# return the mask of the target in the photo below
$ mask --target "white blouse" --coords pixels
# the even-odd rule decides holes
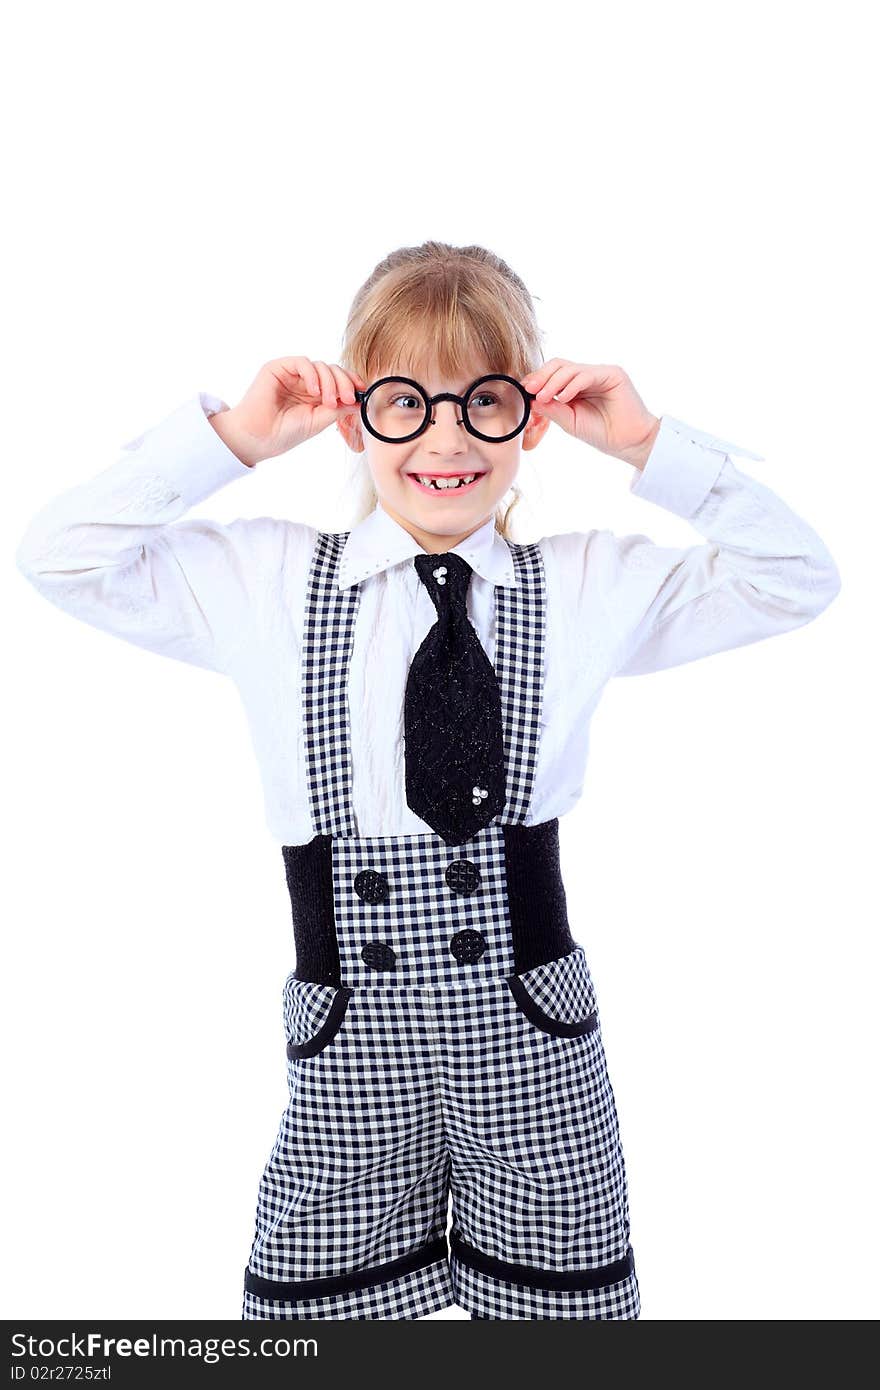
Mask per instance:
[[[304,522],[266,516],[221,523],[182,516],[225,484],[254,475],[221,440],[207,418],[227,403],[201,391],[153,428],[123,446],[122,456],[97,475],[54,498],[33,517],[15,554],[18,568],[43,596],[68,613],[138,646],[230,676],[240,693],[260,769],[269,831],[282,844],[303,844],[313,837],[301,728],[300,661],[306,586],[317,529]],[[685,548],[662,547],[641,534],[617,535],[606,529],[564,533],[541,538],[547,593],[545,681],[539,753],[527,825],[567,814],[583,792],[592,714],[610,677],[655,671],[797,628],[820,614],[841,589],[838,569],[820,537],[767,487],[736,468],[729,454],[762,458],[665,415],[644,470],[634,469],[631,492],[689,520],[705,541]],[[361,584],[348,685],[356,833],[367,836],[424,834],[431,828],[406,806],[403,746],[403,694],[410,661],[437,615],[411,561],[419,544],[380,505],[351,530],[340,561],[340,585]],[[514,583],[511,555],[492,518],[455,548],[473,567],[467,610],[491,661],[495,659],[494,585]]]

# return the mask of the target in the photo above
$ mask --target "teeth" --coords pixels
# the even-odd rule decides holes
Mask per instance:
[[[474,474],[470,475],[465,475],[456,479],[434,479],[421,475],[416,475],[420,483],[426,486],[432,486],[439,490],[447,490],[457,488],[459,485],[464,486],[472,482],[479,475]]]

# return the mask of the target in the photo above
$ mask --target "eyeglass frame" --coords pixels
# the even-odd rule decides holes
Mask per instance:
[[[485,442],[494,443],[506,442],[515,437],[524,429],[530,417],[530,402],[536,398],[536,393],[530,393],[513,377],[497,371],[481,376],[468,387],[464,397],[447,391],[431,397],[415,379],[395,375],[385,376],[372,383],[365,391],[355,389],[355,398],[360,403],[362,422],[369,433],[382,442],[395,443],[409,442],[418,437],[431,425],[437,422],[432,418],[434,404],[447,400],[456,403],[461,409],[462,420],[456,422],[464,424],[469,433]],[[523,419],[517,429],[504,436],[487,436],[478,431],[470,421],[466,404],[467,399],[480,384],[491,380],[503,380],[515,386],[525,399],[525,410]],[[374,389],[390,381],[398,381],[414,388],[426,404],[425,418],[417,429],[408,436],[392,438],[381,434],[373,428],[367,417],[367,402]]]

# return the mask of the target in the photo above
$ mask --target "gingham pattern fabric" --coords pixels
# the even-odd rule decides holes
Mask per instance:
[[[564,956],[521,973],[520,978],[534,1001],[549,1017],[558,1020],[582,1020],[597,1009],[595,990],[583,949],[579,948]]]
[[[555,1036],[525,1016],[504,977],[475,979],[456,989],[403,985],[378,978],[371,987],[356,989],[334,1033],[316,1054],[288,1062],[290,1101],[261,1183],[256,1238],[248,1265],[255,1275],[284,1284],[372,1269],[431,1246],[446,1230],[448,1195],[452,1194],[453,1230],[469,1246],[497,1261],[560,1273],[586,1272],[621,1261],[629,1247],[629,1217],[625,1174],[614,1101],[598,1027],[576,1036]],[[474,1269],[453,1250],[445,1279],[445,1262],[363,1290],[306,1298],[245,1295],[243,1316],[283,1318],[419,1317],[453,1303],[492,1318],[636,1318],[640,1312],[635,1272],[594,1290],[545,1289],[516,1284]],[[582,947],[566,956],[516,976],[549,1019],[576,1023],[595,1010],[595,994]],[[284,987],[284,1019],[293,1019],[298,1042],[304,1041],[307,1016],[317,1032],[331,1004],[335,988],[292,979]]]
[[[471,1314],[472,1318],[500,1320],[634,1320],[640,1316],[640,1301],[637,1281],[634,1273],[624,1280],[599,1290],[588,1290],[578,1293],[561,1293],[550,1290],[531,1289],[528,1310],[524,1307],[519,1288],[504,1284],[463,1264],[453,1260],[453,1279],[454,1303],[467,1309],[478,1307],[488,1311]]]
[[[482,1318],[637,1318],[640,1301],[629,1239],[628,1194],[615,1105],[605,1063],[595,990],[582,947],[525,971],[516,972],[507,900],[503,824],[522,824],[529,804],[540,730],[545,592],[540,547],[511,545],[518,588],[496,587],[496,668],[502,693],[508,798],[504,813],[462,846],[450,847],[435,833],[402,837],[358,837],[354,832],[346,686],[358,588],[339,590],[333,581],[346,534],[319,534],[308,587],[303,693],[310,798],[318,834],[332,836],[332,892],[342,985],[317,984],[289,973],[282,998],[290,1098],[259,1185],[255,1234],[245,1275],[243,1318],[417,1318],[455,1303]],[[461,957],[451,947],[463,932],[483,936],[482,954]],[[450,1194],[452,1202],[451,1252],[445,1246]]]
[[[523,823],[529,805],[536,766],[542,703],[545,644],[546,584],[541,551],[539,544],[519,544],[509,541],[517,588],[495,585],[496,640],[494,664],[500,685],[506,766],[507,802],[496,822],[503,824]]]
[[[333,1299],[306,1299],[293,1304],[245,1292],[242,1317],[246,1320],[342,1320],[413,1320],[424,1317],[453,1303],[449,1264],[445,1258],[414,1274],[366,1289],[338,1295]]]
[[[349,533],[318,533],[312,558],[307,589],[301,664],[301,691],[306,771],[315,833],[354,836],[356,828],[352,797],[352,767],[347,696],[348,669],[360,591],[359,584],[341,590],[334,582],[341,553]]]
[[[361,585],[340,589],[334,583],[341,554],[349,533],[317,533],[307,587],[301,670],[305,759],[312,818],[317,834],[352,836],[357,833],[352,794],[352,764],[347,696],[347,678]],[[546,588],[543,559],[539,544],[509,542],[517,587],[495,586],[496,614],[496,641],[494,665],[500,686],[506,771],[507,803],[494,824],[520,824],[526,815],[535,774],[543,689]]]
[[[461,846],[448,846],[437,833],[398,837],[336,838],[333,845],[333,881],[336,928],[342,980],[356,987],[371,987],[377,975],[360,954],[364,945],[377,940],[390,946],[396,953],[394,973],[399,982],[455,987],[469,982],[476,976],[496,976],[514,970],[506,900],[503,830],[494,821]],[[478,930],[486,940],[486,949],[477,961],[461,964],[449,948],[456,932]],[[375,903],[362,900],[355,888],[356,875],[365,868],[384,875],[388,885],[388,898]],[[456,862],[467,860],[481,876],[475,892],[460,893],[449,887]]]
[[[295,972],[291,972],[285,982],[283,993],[284,1030],[286,1039],[299,1045],[304,1045],[317,1034],[325,1022],[339,991],[335,987],[296,979]]]

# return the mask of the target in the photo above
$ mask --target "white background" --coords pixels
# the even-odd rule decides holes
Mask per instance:
[[[238,1318],[260,1174],[287,1098],[279,992],[294,955],[281,852],[266,830],[256,764],[235,688],[219,676],[136,649],[53,609],[16,572],[12,554],[30,516],[51,496],[108,466],[125,443],[200,389],[236,403],[266,359],[300,353],[334,362],[352,294],[388,250],[430,238],[491,247],[518,271],[535,297],[547,356],[622,364],[647,404],[767,456],[763,464],[739,460],[818,530],[841,569],[842,595],[814,623],[778,638],[649,676],[611,682],[596,717],[584,799],[560,825],[570,918],[596,981],[627,1166],[643,1320],[846,1319],[876,1317],[877,1170],[876,607],[877,345],[875,75],[862,4],[550,6],[178,4],[20,7],[7,29],[3,409],[5,570],[3,1020],[4,1090],[2,1314],[8,1318]],[[538,450],[523,456],[516,539],[599,525],[688,545],[697,537],[685,521],[628,494],[631,469],[552,428]],[[337,530],[350,524],[349,454],[332,428],[302,450],[261,464],[245,495],[233,484],[194,511],[220,519],[278,513]]]

